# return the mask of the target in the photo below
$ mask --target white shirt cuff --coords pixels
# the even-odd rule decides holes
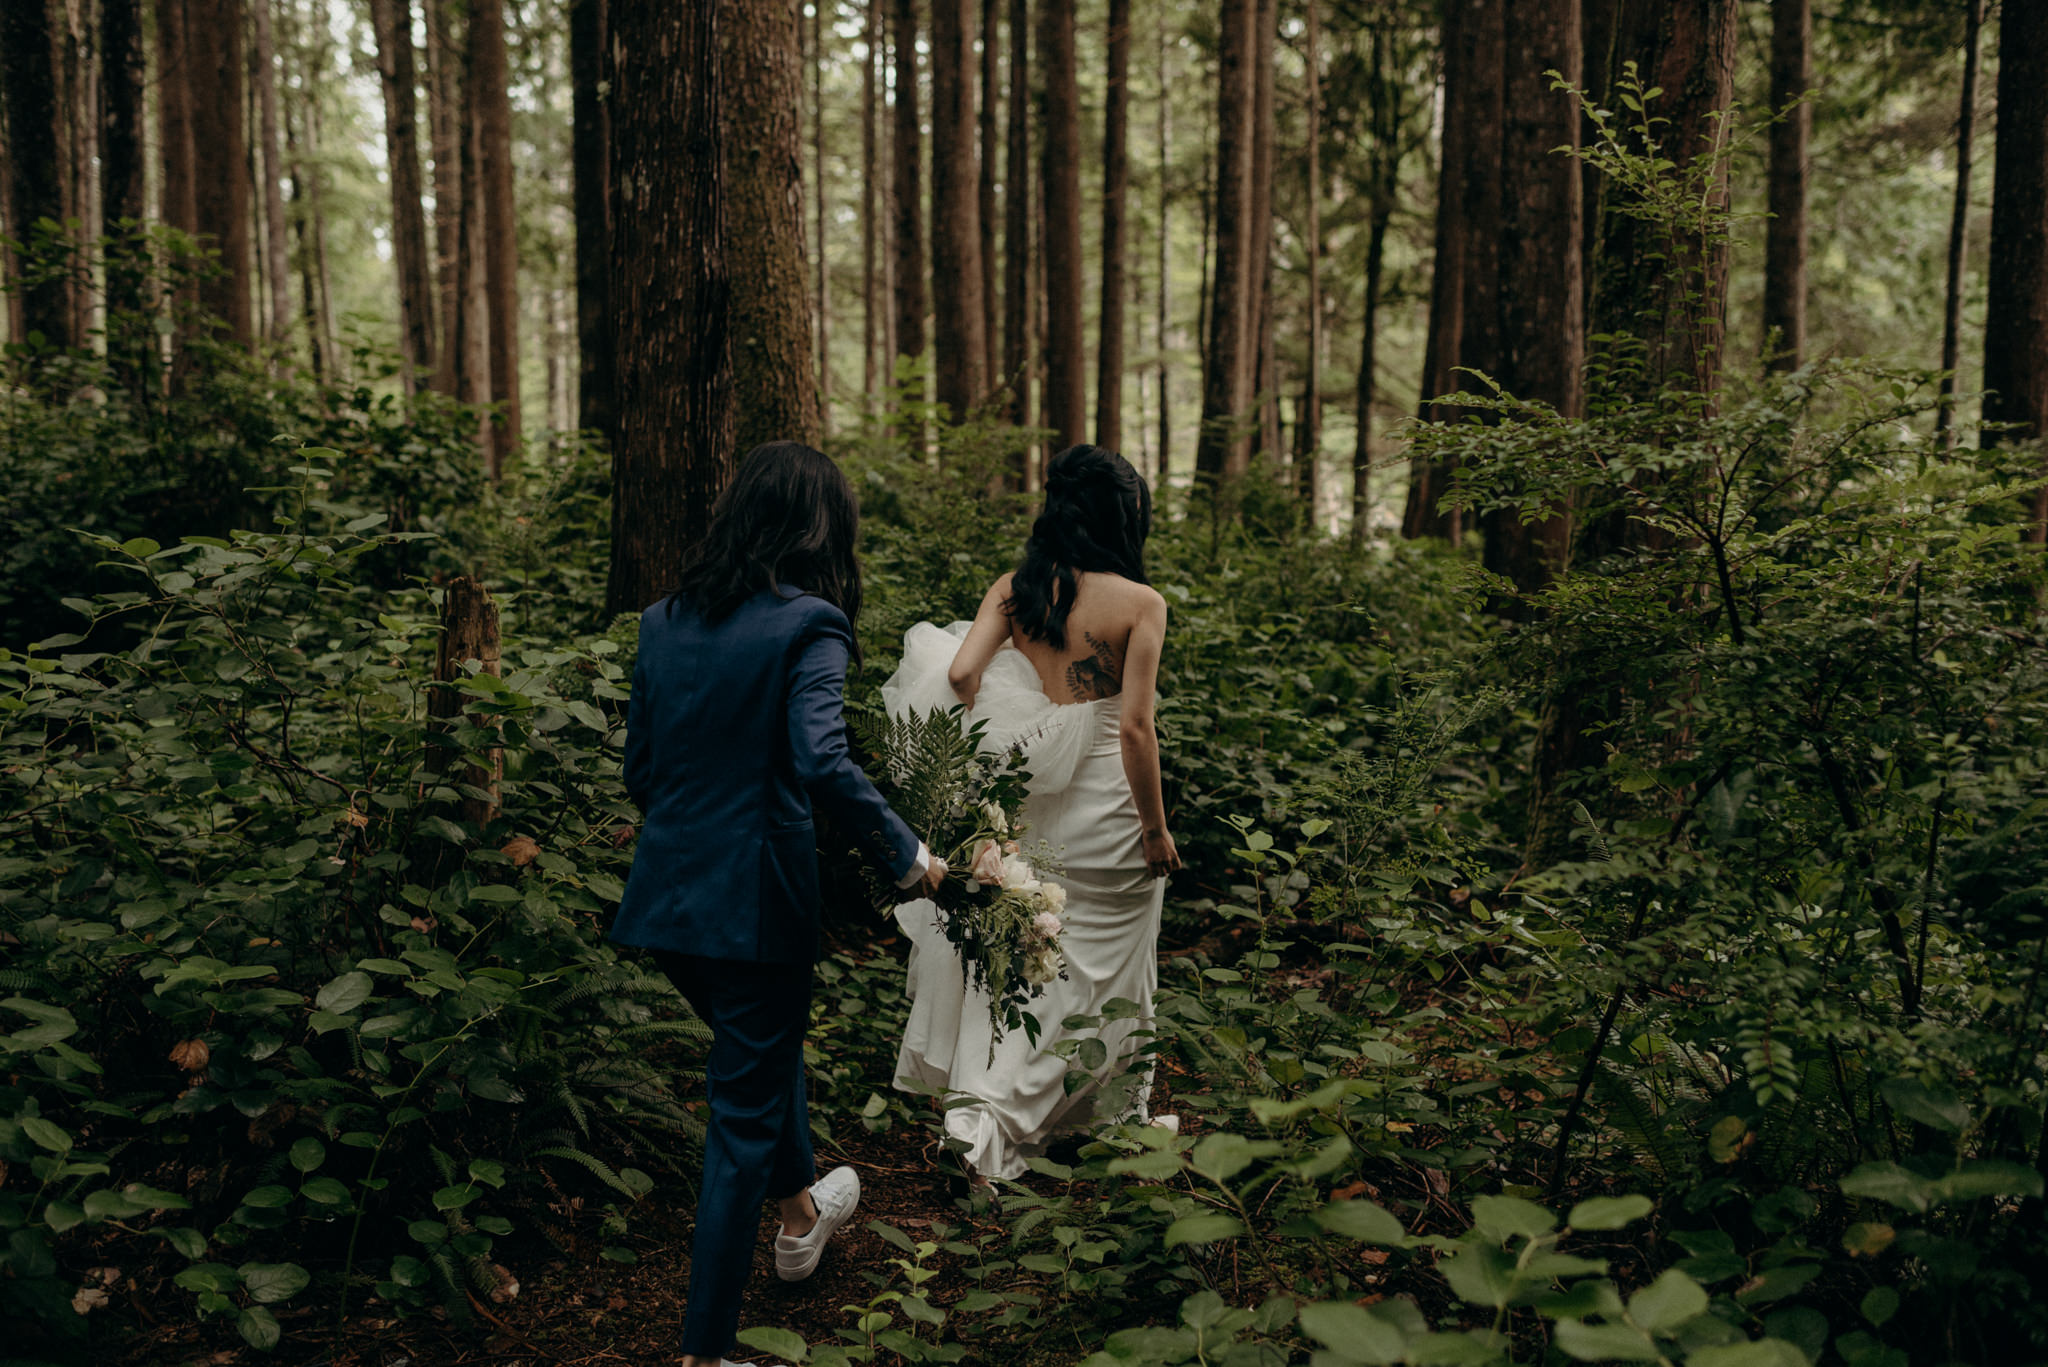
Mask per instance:
[[[921,840],[910,870],[896,882],[897,889],[909,889],[924,879],[932,864],[932,854]]]

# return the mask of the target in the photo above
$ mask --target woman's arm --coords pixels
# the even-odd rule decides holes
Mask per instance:
[[[1123,666],[1120,741],[1124,769],[1142,823],[1144,853],[1148,870],[1154,877],[1163,877],[1181,868],[1173,837],[1167,832],[1155,722],[1157,678],[1167,617],[1166,601],[1156,593],[1149,594],[1131,630]]]
[[[969,710],[973,707],[985,669],[1010,636],[1010,621],[1006,608],[1011,592],[1012,574],[1005,574],[995,582],[984,597],[971,628],[957,651],[948,673],[949,682],[956,696]]]

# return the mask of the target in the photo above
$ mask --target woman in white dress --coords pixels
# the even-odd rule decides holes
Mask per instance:
[[[1023,1030],[1007,1032],[991,1051],[987,993],[970,988],[927,900],[903,904],[896,915],[911,940],[912,1009],[897,1067],[897,1086],[948,1094],[947,1128],[979,1180],[1018,1178],[1051,1138],[1102,1119],[1148,1119],[1150,1070],[1128,1067],[1149,1029],[1157,977],[1156,945],[1166,876],[1181,866],[1165,817],[1154,719],[1157,675],[1167,617],[1166,601],[1146,583],[1142,553],[1151,523],[1150,489],[1121,455],[1084,444],[1058,454],[1047,469],[1045,500],[1018,569],[990,587],[973,622],[945,630],[921,623],[907,635],[904,662],[883,692],[891,713],[966,704],[968,723],[985,722],[988,746],[1022,745],[1032,777],[1023,815],[1025,844],[1067,890],[1062,943],[1066,970],[1028,1008],[1042,1028],[1035,1046]],[[1100,1033],[1104,1053],[1085,1048],[1054,1050],[1061,1041]],[[1065,1075],[1094,1061],[1091,1083],[1069,1095]],[[1119,1016],[1081,1032],[1064,1027],[1069,1016]]]

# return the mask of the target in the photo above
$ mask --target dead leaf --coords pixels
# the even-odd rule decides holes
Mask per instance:
[[[83,1316],[107,1304],[109,1298],[105,1290],[92,1287],[85,1287],[77,1291],[71,1299],[71,1306],[76,1314]]]
[[[489,1297],[494,1304],[505,1304],[516,1298],[520,1291],[520,1284],[515,1276],[502,1265],[493,1263],[490,1267],[496,1284],[490,1292]]]
[[[207,1069],[210,1059],[210,1049],[204,1040],[195,1038],[176,1044],[168,1054],[168,1060],[181,1070],[191,1073],[197,1073]]]
[[[1355,1181],[1332,1190],[1330,1199],[1334,1202],[1354,1199],[1367,1191],[1367,1185],[1362,1181]]]
[[[437,923],[436,918],[415,916],[410,919],[410,927],[419,933],[430,933],[435,927]]]
[[[515,836],[502,846],[500,852],[509,858],[516,867],[524,867],[532,863],[540,852],[540,846],[528,836]]]

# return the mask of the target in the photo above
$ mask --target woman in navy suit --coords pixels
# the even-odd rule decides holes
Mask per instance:
[[[814,1184],[802,1064],[820,908],[813,814],[823,808],[901,888],[935,890],[946,871],[881,797],[849,754],[841,703],[861,596],[854,492],[830,457],[794,442],[759,446],[744,458],[676,592],[643,613],[628,721],[624,781],[645,818],[612,939],[648,949],[714,1034],[705,1073],[710,1111],[682,1348],[682,1367],[715,1367],[732,1346],[762,1200],[776,1197],[784,1225],[775,1242],[778,1275],[791,1282],[810,1276],[831,1234],[853,1211],[860,1189],[852,1168],[840,1166]]]

